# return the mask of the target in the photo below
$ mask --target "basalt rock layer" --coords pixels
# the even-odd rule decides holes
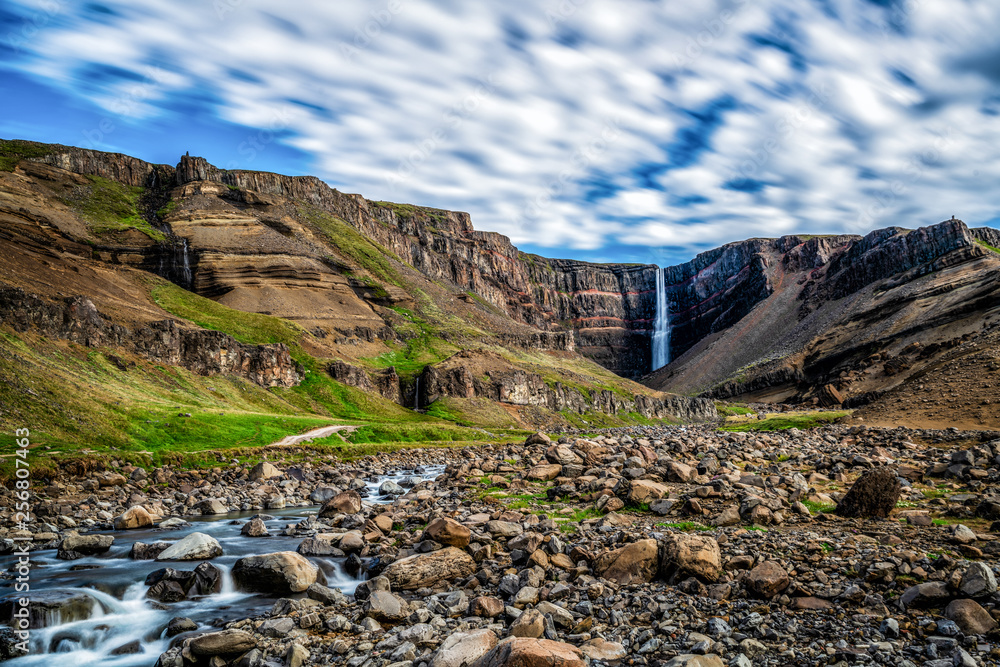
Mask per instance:
[[[658,267],[548,259],[519,252],[504,235],[476,231],[466,213],[376,201],[337,191],[316,178],[216,168],[202,158],[184,155],[177,166],[153,165],[126,156],[50,145],[47,153],[23,160],[4,186],[38,196],[38,186],[70,188],[65,182],[78,175],[98,176],[142,191],[137,206],[164,237],[133,230],[79,244],[79,224],[48,200],[4,211],[22,236],[105,262],[154,272],[190,290],[238,310],[270,314],[294,321],[326,344],[358,346],[358,357],[375,342],[406,337],[394,312],[410,312],[432,302],[453,322],[474,322],[474,328],[451,326],[443,336],[464,350],[470,337],[511,348],[580,354],[625,377],[640,378],[650,369]],[[689,262],[663,269],[671,322],[670,365],[643,380],[652,389],[730,398],[817,402],[854,401],[911,377],[913,365],[896,360],[905,346],[920,342],[926,362],[960,338],[979,332],[996,299],[995,280],[1000,232],[988,228],[969,230],[961,221],[952,220],[911,231],[894,226],[861,236],[791,236],[735,242],[701,254]],[[399,395],[405,405],[414,398],[405,381]]]
[[[164,320],[133,330],[107,321],[90,300],[80,296],[68,298],[61,304],[48,303],[22,290],[0,285],[0,323],[9,325],[19,332],[34,331],[53,338],[69,340],[88,347],[111,347],[124,349],[157,363],[183,367],[202,375],[235,375],[265,387],[288,387],[299,384],[301,373],[285,345],[246,345],[221,332],[181,328],[174,320]]]

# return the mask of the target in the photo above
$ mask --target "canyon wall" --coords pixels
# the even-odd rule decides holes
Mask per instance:
[[[165,320],[132,330],[109,322],[100,314],[92,302],[81,296],[66,298],[63,303],[49,303],[20,289],[0,285],[0,324],[8,324],[18,332],[34,331],[52,338],[68,340],[89,347],[112,347],[126,350],[155,363],[182,367],[202,375],[235,375],[264,387],[288,387],[298,385],[302,375],[285,345],[246,345],[221,332],[181,328],[174,320]]]

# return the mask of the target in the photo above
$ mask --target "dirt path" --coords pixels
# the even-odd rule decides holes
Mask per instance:
[[[320,438],[324,438],[341,431],[352,431],[359,427],[356,425],[335,425],[315,429],[302,434],[286,436],[280,440],[270,444],[269,447],[287,447],[302,443],[302,442]]]

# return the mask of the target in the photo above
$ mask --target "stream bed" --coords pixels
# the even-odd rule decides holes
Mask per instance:
[[[31,609],[33,616],[44,620],[44,627],[32,625],[29,655],[6,661],[11,667],[42,665],[49,667],[152,667],[171,642],[164,634],[170,619],[188,617],[204,630],[270,610],[276,598],[235,590],[230,573],[234,562],[245,556],[295,550],[305,537],[284,535],[285,528],[316,514],[316,506],[184,518],[190,524],[178,529],[146,529],[110,532],[116,539],[108,553],[69,561],[56,559],[56,550],[31,551]],[[146,598],[145,578],[151,573],[165,567],[192,571],[200,561],[170,562],[130,559],[129,554],[134,542],[176,541],[194,532],[206,533],[220,542],[224,554],[209,561],[222,572],[222,592],[166,605]],[[324,573],[327,585],[351,595],[366,575],[362,571],[353,576],[345,570],[343,557],[309,557]],[[415,477],[422,481],[436,478],[444,466],[427,466],[412,470],[399,470],[367,481],[367,503],[389,503],[393,498],[379,496],[379,488],[387,479],[399,483]],[[269,516],[265,521],[270,537],[245,537],[239,533],[244,522],[254,515]],[[0,598],[19,597],[13,590],[14,580],[4,579],[0,581]],[[0,567],[5,571],[17,566],[17,556],[1,556]],[[62,611],[50,609],[48,604],[58,602]]]

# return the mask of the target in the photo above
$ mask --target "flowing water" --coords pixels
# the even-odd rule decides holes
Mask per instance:
[[[670,363],[670,343],[671,327],[669,313],[669,304],[667,298],[665,284],[665,269],[657,269],[656,282],[656,314],[652,339],[652,366],[650,370],[654,371]]]
[[[205,517],[184,517],[191,525],[175,530],[149,529],[113,532],[116,541],[107,553],[69,561],[57,560],[55,550],[31,551],[31,596],[39,606],[32,608],[33,617],[44,618],[44,627],[31,629],[30,654],[6,662],[12,667],[43,665],[47,667],[151,667],[171,641],[163,636],[168,622],[175,617],[188,617],[205,631],[224,622],[263,613],[273,605],[274,598],[236,591],[230,573],[233,564],[243,556],[295,550],[304,538],[283,535],[284,528],[317,513],[315,506],[259,512],[274,517],[265,521],[270,537],[251,538],[240,535],[241,525],[258,511]],[[217,538],[225,554],[209,561],[223,572],[221,593],[166,605],[146,599],[145,577],[150,573],[164,567],[193,571],[200,561],[176,562],[138,561],[128,558],[133,542],[175,541],[195,531]],[[407,487],[413,482],[433,479],[442,472],[444,466],[428,466],[415,470],[402,470],[367,481],[368,503],[388,503],[393,499],[379,496],[379,486],[388,479]],[[344,568],[344,557],[311,557],[324,573],[328,586],[338,588],[350,596],[365,574],[351,575]],[[76,603],[64,607],[66,618],[57,610],[41,607],[42,602],[73,598]],[[12,580],[0,580],[0,597],[14,597]],[[0,564],[5,570],[16,565],[16,557],[2,556]],[[139,653],[116,654],[116,650],[131,644]]]
[[[189,248],[187,239],[182,239],[182,265],[183,285],[189,289],[192,285],[192,274],[190,266],[189,253]]]

